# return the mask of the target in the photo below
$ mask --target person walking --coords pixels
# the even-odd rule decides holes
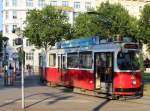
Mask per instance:
[[[13,85],[13,74],[14,68],[10,62],[8,73],[8,77],[9,85]]]

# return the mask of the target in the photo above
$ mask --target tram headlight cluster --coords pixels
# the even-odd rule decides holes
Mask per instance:
[[[136,80],[132,80],[132,84],[135,85],[136,85]]]

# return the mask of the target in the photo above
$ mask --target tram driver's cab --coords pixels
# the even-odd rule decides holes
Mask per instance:
[[[139,55],[137,51],[129,51],[125,52],[121,51],[123,52],[120,51],[117,56],[117,63],[119,70],[139,70]]]

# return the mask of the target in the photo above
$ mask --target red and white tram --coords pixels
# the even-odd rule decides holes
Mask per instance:
[[[95,92],[100,92],[106,94],[112,95],[119,96],[143,95],[143,91],[142,86],[143,84],[141,80],[141,73],[139,69],[138,56],[139,58],[139,46],[137,43],[131,42],[125,42],[121,41],[117,42],[110,42],[106,40],[100,40],[99,38],[95,37],[88,37],[90,38],[73,39],[75,40],[66,41],[58,43],[56,47],[51,49],[48,53],[46,59],[47,63],[46,68],[46,70],[42,70],[41,75],[42,73],[42,78],[48,82],[56,84],[60,84],[66,86],[70,86],[87,90]]]

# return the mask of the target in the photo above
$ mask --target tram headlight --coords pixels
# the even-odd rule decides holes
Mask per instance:
[[[136,80],[132,80],[132,84],[135,85],[136,85]]]

